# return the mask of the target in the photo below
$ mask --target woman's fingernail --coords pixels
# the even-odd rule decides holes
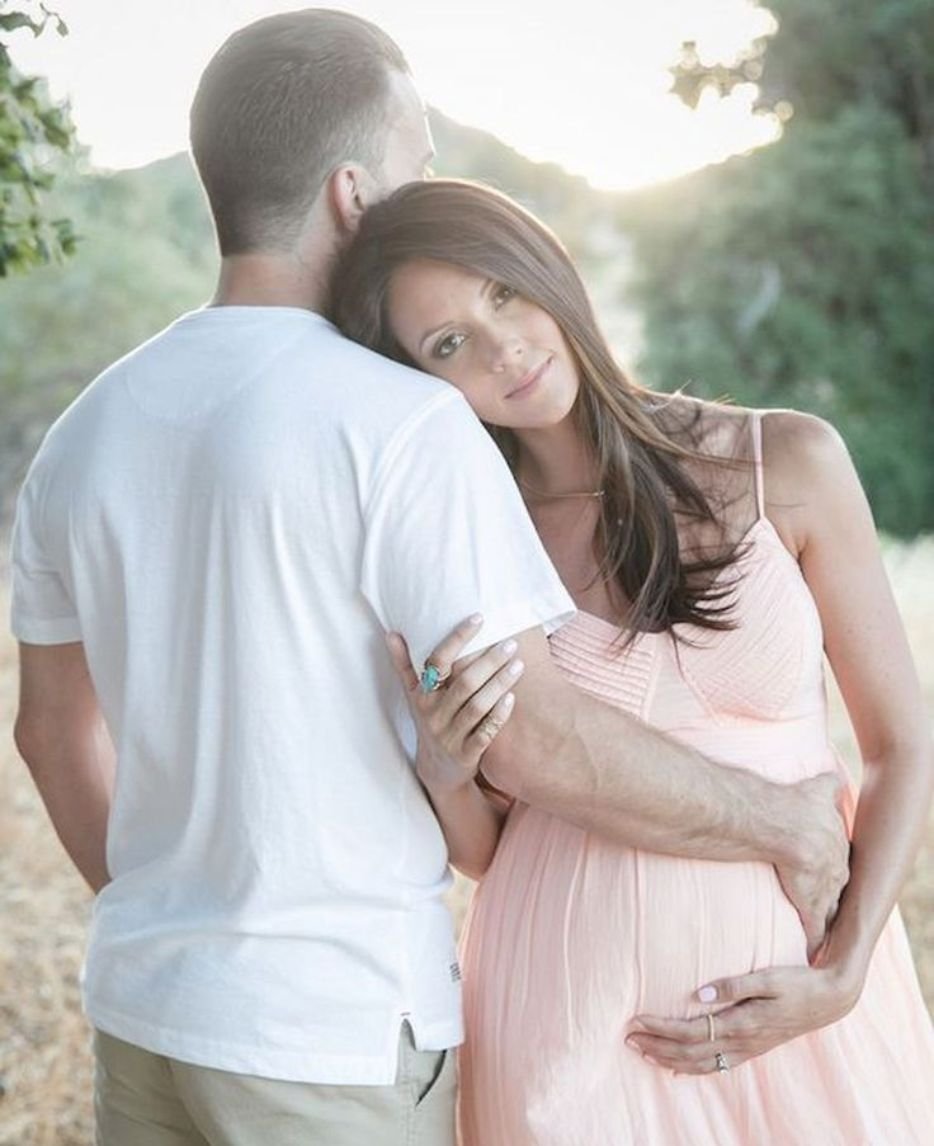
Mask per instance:
[[[523,671],[525,666],[523,661],[519,660],[516,660],[509,665],[507,671],[507,675],[517,677]]]
[[[503,698],[502,702],[503,706],[507,709],[512,707],[515,701],[514,693],[507,693]]]
[[[697,996],[700,1002],[709,1003],[716,1001],[717,997],[717,989],[713,986],[708,985],[698,989]]]
[[[515,640],[510,639],[502,644],[501,649],[502,652],[507,655],[512,655],[516,650],[518,646]]]
[[[482,614],[476,613],[468,617],[468,623],[475,626],[482,624],[483,620]]]

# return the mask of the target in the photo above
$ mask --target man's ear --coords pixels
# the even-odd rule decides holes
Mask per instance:
[[[355,234],[364,212],[377,199],[375,182],[365,167],[358,164],[346,164],[334,170],[328,179],[328,196],[334,215],[339,227],[348,234]]]

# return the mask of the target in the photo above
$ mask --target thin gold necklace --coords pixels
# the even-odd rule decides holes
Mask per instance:
[[[593,491],[580,491],[560,493],[552,493],[538,489],[521,479],[517,479],[519,486],[534,496],[543,499],[589,498],[603,498],[605,495],[605,489],[600,489]]]

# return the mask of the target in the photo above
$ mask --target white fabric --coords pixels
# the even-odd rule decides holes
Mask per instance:
[[[538,625],[550,631],[574,609],[545,555],[499,453],[456,390],[349,344],[324,318],[291,308],[218,308],[188,314],[102,375],[49,431],[21,494],[14,540],[13,630],[21,641],[45,644],[82,640],[118,754],[118,781],[107,841],[111,881],[96,902],[85,972],[85,1007],[94,1026],[123,1040],[186,1061],[244,1073],[314,1082],[391,1083],[401,1015],[409,1017],[420,1049],[443,1049],[461,1040],[460,997],[451,922],[440,897],[450,883],[443,838],[405,752],[412,730],[384,643],[383,629],[399,629],[419,662],[459,620],[478,610],[487,618],[475,648]]]

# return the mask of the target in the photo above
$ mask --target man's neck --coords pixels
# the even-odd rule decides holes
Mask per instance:
[[[319,268],[288,254],[253,253],[226,257],[222,261],[216,290],[210,306],[294,307],[322,313],[326,302],[325,276]]]

